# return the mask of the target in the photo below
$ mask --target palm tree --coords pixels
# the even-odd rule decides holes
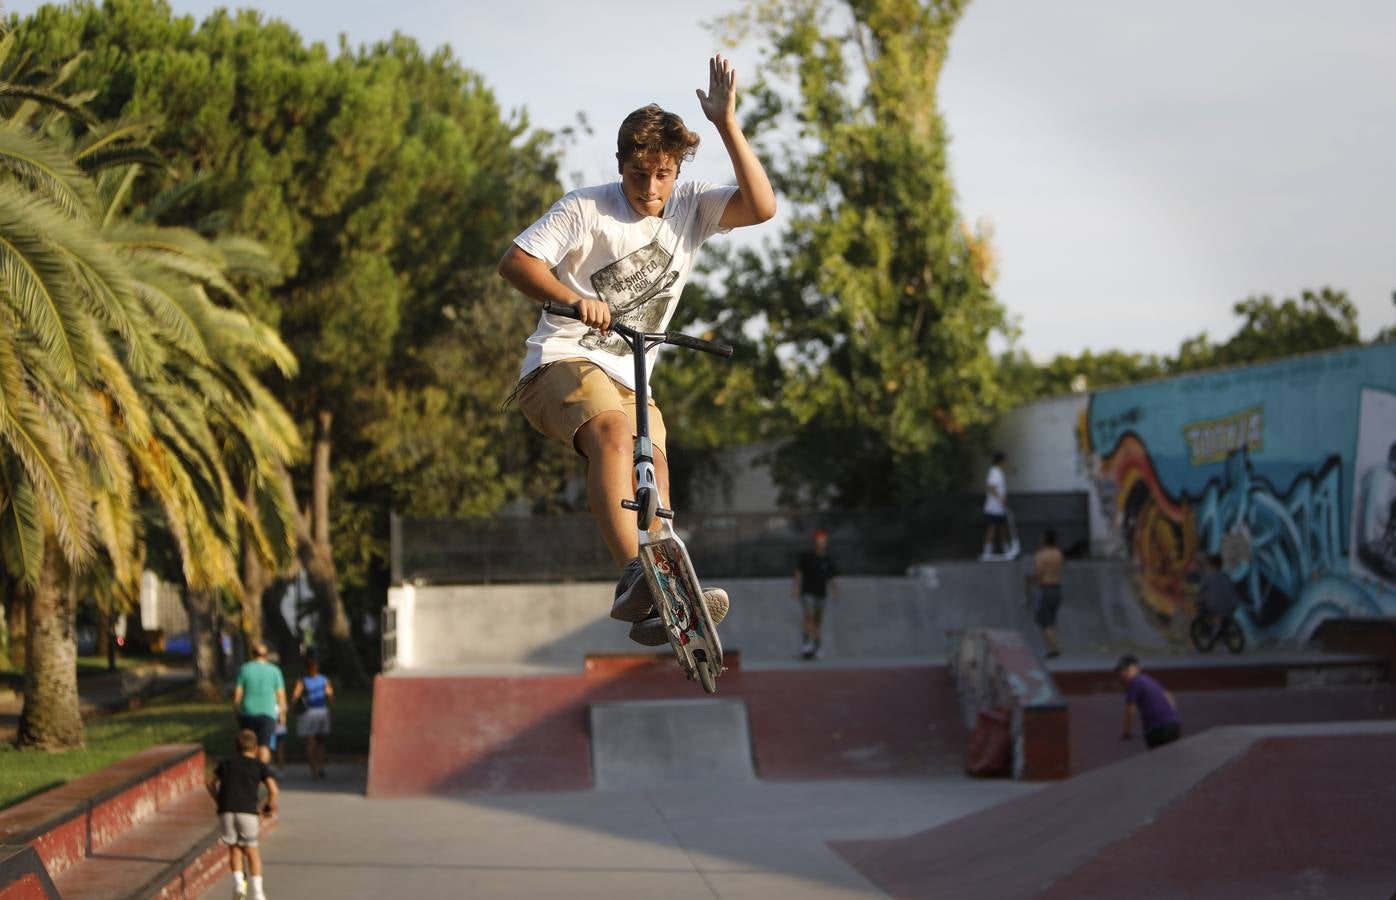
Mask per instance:
[[[24,94],[17,111],[0,124],[0,554],[27,594],[29,635],[20,743],[47,749],[80,745],[74,633],[77,596],[98,592],[112,605],[130,603],[139,574],[144,525],[137,516],[137,485],[154,500],[178,549],[187,588],[202,595],[240,596],[238,553],[244,540],[255,557],[277,565],[291,554],[293,510],[277,476],[300,452],[295,427],[256,376],[266,364],[293,373],[295,361],[274,332],[246,311],[231,279],[237,271],[268,270],[266,253],[244,241],[211,242],[192,232],[127,221],[121,214],[138,170],[153,160],[142,143],[150,123],[126,122],[98,125],[85,120],[78,105],[39,88],[13,92],[0,82],[0,96]],[[72,135],[75,117],[86,126],[80,138]],[[217,689],[205,664],[203,681]],[[0,40],[0,67],[9,44]]]

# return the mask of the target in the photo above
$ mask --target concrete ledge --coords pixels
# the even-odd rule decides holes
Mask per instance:
[[[1369,655],[1385,659],[1388,667],[1387,677],[1389,681],[1396,672],[1396,617],[1331,618],[1320,624],[1315,634],[1315,641],[1326,653],[1351,653]]]
[[[590,706],[591,755],[596,786],[602,789],[629,789],[708,782],[747,782],[755,780],[751,740],[746,703],[733,699],[701,699],[693,700],[656,700],[597,703]]]
[[[667,649],[661,652],[639,652],[587,653],[584,662],[584,671],[589,674],[606,675],[637,670],[652,669],[667,669],[680,670],[672,650]],[[723,648],[723,665],[725,670],[734,671],[740,668],[740,654],[739,650]]]
[[[29,846],[0,845],[0,900],[59,900],[59,895],[37,852]]]
[[[102,848],[139,823],[156,816],[161,807],[202,784],[204,776],[204,752],[198,744],[157,745],[104,768],[33,797],[0,812],[0,843],[33,845],[52,877],[86,859],[93,851]]]

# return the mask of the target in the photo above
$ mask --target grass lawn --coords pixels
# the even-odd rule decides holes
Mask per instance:
[[[231,753],[237,726],[229,701],[211,702],[193,699],[192,693],[184,692],[156,698],[140,709],[88,721],[85,728],[86,747],[61,753],[21,752],[8,743],[0,744],[0,809],[99,768],[158,743],[202,743],[211,761]],[[368,753],[372,691],[338,691],[332,713],[333,731],[328,743],[332,759],[363,759]],[[292,718],[287,756],[288,766],[304,759],[302,743],[295,736],[295,722]]]

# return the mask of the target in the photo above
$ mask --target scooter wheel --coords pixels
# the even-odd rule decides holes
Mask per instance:
[[[716,693],[715,677],[709,664],[706,653],[702,650],[694,652],[694,660],[699,679],[705,692],[710,694]]]

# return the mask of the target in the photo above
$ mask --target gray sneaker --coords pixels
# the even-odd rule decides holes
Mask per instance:
[[[611,617],[618,620],[633,623],[642,621],[655,615],[655,611],[649,587],[642,570],[639,557],[629,560],[617,584]]]
[[[632,641],[645,646],[661,646],[669,641],[662,618],[656,614],[635,623],[630,630],[629,636]],[[718,625],[725,617],[730,607],[730,602],[726,591],[720,588],[712,588],[703,590],[704,598],[714,625]]]

